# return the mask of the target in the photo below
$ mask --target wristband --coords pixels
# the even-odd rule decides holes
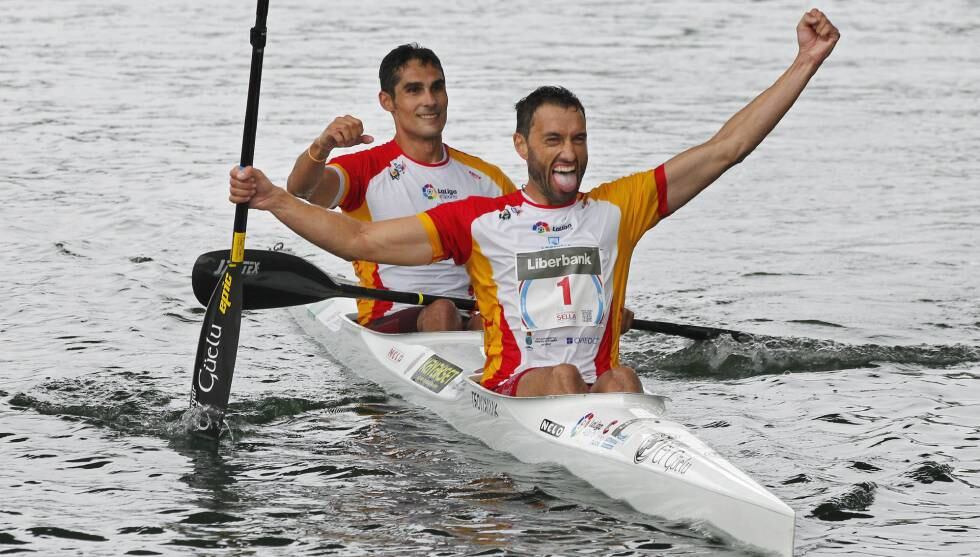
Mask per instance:
[[[322,159],[318,159],[313,156],[311,152],[312,147],[312,143],[308,148],[306,153],[307,155],[313,162],[318,163],[324,163],[326,160],[326,156]]]

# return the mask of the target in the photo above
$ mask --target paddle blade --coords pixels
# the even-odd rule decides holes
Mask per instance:
[[[226,267],[210,298],[205,315],[194,364],[192,383],[193,404],[208,409],[211,416],[201,426],[209,436],[216,437],[220,435],[224,412],[228,402],[237,353],[241,316],[243,287],[241,277],[241,265]]]
[[[303,305],[342,295],[333,279],[312,264],[297,256],[282,252],[246,249],[242,266],[243,300],[242,309],[252,310]],[[208,252],[197,258],[192,271],[192,282],[195,295],[202,305],[207,304],[228,263],[228,250]]]
[[[738,342],[748,342],[752,340],[752,335],[743,332],[732,330],[701,326],[681,324],[650,320],[634,319],[632,323],[631,329],[670,335],[679,336],[700,341],[711,340],[723,335],[728,335]]]

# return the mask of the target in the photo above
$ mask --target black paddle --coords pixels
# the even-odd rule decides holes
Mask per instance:
[[[207,307],[194,363],[192,383],[193,397],[191,405],[203,408],[206,414],[198,421],[198,432],[216,438],[222,433],[224,413],[228,402],[238,346],[243,296],[242,264],[245,252],[245,237],[248,203],[240,203],[236,207],[231,253],[223,252],[229,260],[213,284],[205,303]],[[250,32],[252,54],[240,167],[250,166],[253,162],[263,55],[266,41],[266,22],[268,10],[268,0],[258,0],[255,25]]]
[[[448,299],[461,309],[470,310],[475,307],[474,300],[368,288],[333,278],[309,262],[297,256],[279,251],[245,250],[242,274],[243,292],[242,309],[264,309],[302,305],[334,297],[365,298],[420,305],[426,305],[438,299]],[[632,329],[684,337],[696,340],[709,340],[727,334],[741,343],[752,338],[749,334],[732,330],[638,319],[634,319]],[[194,264],[192,275],[193,289],[198,300],[204,305],[229,263],[226,251],[213,251],[200,256]]]

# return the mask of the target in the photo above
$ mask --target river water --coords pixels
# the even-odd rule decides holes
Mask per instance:
[[[216,448],[191,439],[180,426],[203,312],[193,298],[188,275],[198,253],[229,246],[234,208],[226,202],[227,170],[239,160],[254,8],[249,2],[14,2],[0,14],[0,192],[0,278],[0,551],[60,555],[745,555],[747,551],[610,500],[556,466],[529,466],[500,454],[330,361],[282,309],[245,314],[232,400],[234,438]],[[635,253],[628,301],[640,317],[735,328],[760,335],[753,343],[705,342],[631,332],[623,343],[623,358],[637,367],[647,387],[672,398],[668,413],[796,509],[798,555],[980,555],[980,188],[980,4],[975,0],[870,2],[866,0],[822,4],[844,37],[788,117],[758,150],[696,200],[648,234]],[[334,115],[355,114],[381,139],[393,133],[390,117],[377,106],[377,62],[393,45],[418,40],[442,56],[452,103],[446,142],[497,163],[519,183],[526,174],[510,143],[514,102],[538,84],[564,84],[579,94],[588,109],[591,155],[586,187],[654,165],[708,138],[729,116],[773,81],[795,56],[795,24],[808,5],[792,2],[451,2],[287,2],[271,5],[255,161],[281,184],[296,157]],[[268,215],[252,213],[248,247],[268,248],[279,242],[328,270],[350,274],[346,264],[297,239]]]

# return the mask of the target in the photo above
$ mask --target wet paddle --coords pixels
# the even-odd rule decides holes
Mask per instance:
[[[441,298],[448,299],[461,309],[470,310],[476,306],[472,299],[434,296],[424,294],[372,289],[335,279],[309,262],[297,256],[279,251],[245,250],[242,272],[244,292],[242,302],[243,309],[263,309],[301,305],[335,297],[366,298],[412,304],[425,305]],[[634,319],[632,329],[684,337],[696,340],[709,340],[727,334],[741,343],[753,337],[743,332],[725,329],[638,319]],[[195,262],[192,273],[193,288],[197,299],[204,305],[229,264],[226,251],[214,251],[201,255]]]
[[[426,305],[443,298],[452,301],[459,309],[468,310],[476,308],[473,299],[448,297],[368,288],[332,277],[304,259],[288,253],[262,250],[245,250],[245,259],[243,264],[244,290],[243,309],[264,309],[302,305],[334,297],[365,298],[409,304]],[[195,296],[203,304],[208,292],[213,288],[228,263],[226,251],[212,251],[199,256],[193,267],[192,280]]]
[[[193,398],[191,404],[205,410],[198,422],[199,433],[216,438],[222,433],[224,413],[228,402],[238,346],[244,288],[242,274],[248,206],[246,202],[236,206],[231,252],[223,252],[229,261],[216,279],[206,301],[206,309],[194,364],[192,382]],[[253,161],[263,56],[266,39],[266,22],[268,10],[268,0],[258,0],[255,25],[250,32],[252,52],[248,93],[240,165],[244,167],[252,165]]]

